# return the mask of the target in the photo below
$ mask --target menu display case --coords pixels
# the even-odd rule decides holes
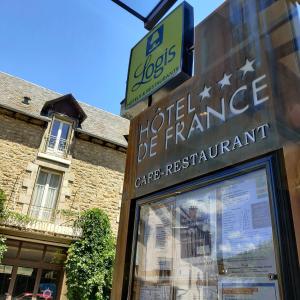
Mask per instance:
[[[131,299],[140,300],[167,299],[224,300],[259,299],[280,300],[280,285],[278,273],[276,248],[274,237],[272,210],[273,204],[272,177],[268,163],[264,163],[253,168],[247,168],[218,177],[218,173],[209,183],[192,184],[181,192],[167,193],[155,200],[150,198],[137,201],[137,211],[138,219],[136,223],[135,240],[133,253],[137,253],[132,260],[132,290]]]

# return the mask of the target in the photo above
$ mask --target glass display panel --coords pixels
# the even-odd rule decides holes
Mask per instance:
[[[4,265],[0,265],[0,300],[5,300],[6,298],[6,294],[8,291],[9,286],[12,272],[13,266]]]
[[[43,270],[39,286],[38,296],[39,298],[37,299],[47,299],[56,300],[57,298],[57,292],[61,273],[60,271],[48,270]]]
[[[67,255],[66,254],[66,249],[64,248],[57,247],[51,246],[47,246],[44,259],[44,262],[54,264],[60,264],[62,265],[66,259]]]
[[[215,300],[219,299],[232,300],[258,300],[262,299],[275,300],[280,299],[277,280],[269,280],[270,274],[277,274],[273,241],[271,219],[269,203],[270,199],[266,170],[262,169],[198,189],[168,198],[158,202],[147,203],[140,206],[140,217],[138,227],[135,260],[133,272],[132,299],[172,299]]]
[[[33,291],[35,283],[37,273],[37,269],[21,267],[18,267],[17,271],[17,275],[14,287],[13,296],[13,300],[21,299],[25,299],[32,296]]]

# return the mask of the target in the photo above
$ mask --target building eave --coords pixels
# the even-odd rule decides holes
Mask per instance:
[[[2,108],[8,111],[10,111],[16,114],[22,115],[28,117],[29,119],[33,119],[41,121],[48,123],[51,122],[52,119],[48,117],[44,116],[38,116],[13,108],[3,104],[0,104],[0,108]],[[96,135],[94,135],[79,128],[76,128],[75,131],[76,132],[86,135],[92,138],[98,139],[102,141],[106,144],[108,143],[114,145],[117,150],[121,150],[117,148],[120,148],[127,149],[127,144],[125,143],[123,144],[115,141],[111,139],[109,139]],[[25,122],[27,120],[21,119]],[[110,147],[113,148],[115,147]]]

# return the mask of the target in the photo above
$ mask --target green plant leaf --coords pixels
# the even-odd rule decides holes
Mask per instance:
[[[91,209],[84,212],[76,221],[76,226],[82,229],[82,237],[78,240],[73,242],[68,250],[68,257],[65,265],[67,278],[68,298],[70,300],[86,299],[87,300],[109,300],[112,281],[112,269],[114,261],[115,251],[115,240],[111,230],[109,219],[106,213],[99,209]]]

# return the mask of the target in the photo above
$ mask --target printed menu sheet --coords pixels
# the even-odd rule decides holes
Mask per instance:
[[[143,286],[140,290],[140,299],[145,300],[170,300],[171,298],[171,290],[172,292],[171,286],[167,286],[161,285],[163,286]]]
[[[242,281],[242,280],[234,282],[232,281],[224,281],[219,283],[220,300],[279,300],[279,296],[278,287],[276,282],[265,281],[263,280],[259,281],[256,279],[250,280],[252,279],[247,279]]]
[[[223,263],[221,274],[240,276],[264,275],[275,272],[275,257],[273,247],[272,230],[269,203],[269,198],[266,173],[264,169],[225,182],[226,184],[220,189],[221,212],[218,217],[219,229],[218,249],[220,258]]]

